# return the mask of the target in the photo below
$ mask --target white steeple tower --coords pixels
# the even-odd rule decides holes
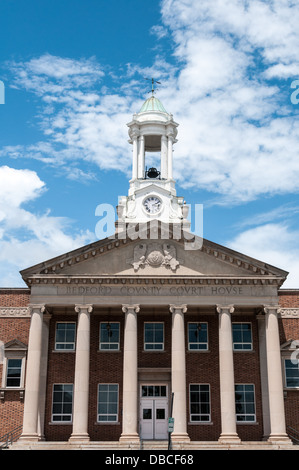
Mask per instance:
[[[177,197],[173,177],[173,144],[177,142],[176,138],[178,124],[173,120],[173,116],[167,112],[161,102],[155,96],[152,88],[152,96],[146,100],[138,113],[133,115],[132,121],[127,124],[129,128],[129,143],[133,145],[132,176],[128,196],[119,197],[118,212],[118,223],[143,223],[155,219],[170,224],[182,223],[186,216],[187,208],[182,197]],[[147,168],[147,157],[150,152],[160,152],[160,168]]]

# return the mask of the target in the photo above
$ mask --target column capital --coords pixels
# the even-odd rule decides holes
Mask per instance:
[[[91,304],[79,304],[75,305],[75,311],[76,313],[80,313],[84,311],[88,312],[86,313],[91,313],[93,309],[93,305]]]
[[[140,309],[140,305],[138,304],[128,305],[130,304],[123,304],[122,307],[122,311],[123,313],[127,313],[131,311],[131,312],[133,311],[135,313],[139,313]]]
[[[180,312],[182,313],[186,313],[187,311],[187,305],[185,304],[177,306],[178,305],[171,304],[170,306],[169,304],[169,309],[171,313],[175,313],[178,310],[182,311]]]
[[[264,312],[267,314],[274,313],[278,313],[279,309],[281,308],[280,305],[264,305],[263,308],[264,308]]]
[[[43,314],[46,310],[46,308],[44,304],[29,304],[28,307],[31,315],[34,312],[39,312]]]
[[[222,313],[230,313],[230,314],[234,313],[235,307],[234,309],[234,305],[221,305],[217,304],[216,307],[216,309],[219,314]]]

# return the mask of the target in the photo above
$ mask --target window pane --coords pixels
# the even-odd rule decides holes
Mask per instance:
[[[119,338],[120,324],[116,322],[109,322],[105,323],[101,323],[100,326],[100,349],[103,350],[118,350],[119,348]]]
[[[144,420],[151,419],[152,419],[152,409],[143,409],[143,418]]]
[[[53,387],[53,391],[52,414],[52,422],[70,422],[72,419],[73,392],[73,385],[69,384],[55,384]]]
[[[116,422],[118,418],[118,384],[100,384],[98,390],[98,422]]]
[[[76,327],[75,323],[71,322],[72,323],[62,322],[57,322],[56,325],[55,350],[74,350],[75,348],[75,335]]]
[[[21,383],[21,373],[22,359],[8,359],[7,366],[7,373],[6,386],[9,387],[20,387]]]
[[[233,323],[232,327],[233,337],[233,346],[234,350],[251,350],[252,348],[252,339],[251,324],[249,323]]]
[[[162,323],[145,323],[144,326],[144,349],[147,350],[163,350],[164,346],[164,324]]]
[[[285,366],[286,382],[286,386],[289,387],[299,387],[299,361],[298,363],[289,359],[285,360]]]
[[[165,419],[165,409],[156,409],[156,419]]]
[[[194,385],[190,385],[190,421],[193,422],[210,421],[210,393],[208,384],[200,384],[196,385],[192,384]]]
[[[236,411],[236,415],[237,421],[255,421],[255,405],[254,386],[251,384],[239,384],[235,386],[235,398],[236,406],[235,404]]]
[[[191,350],[207,350],[208,346],[207,325],[207,323],[188,323],[188,349]]]

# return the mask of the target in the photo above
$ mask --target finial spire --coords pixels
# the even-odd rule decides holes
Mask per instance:
[[[150,79],[146,78],[146,80],[151,80],[152,84],[152,87],[151,92],[153,97],[155,92],[154,85],[155,83],[160,84],[162,83],[158,81],[153,78]]]

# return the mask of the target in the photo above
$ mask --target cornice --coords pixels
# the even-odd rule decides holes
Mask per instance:
[[[47,284],[49,285],[89,284],[93,285],[98,284],[148,284],[156,284],[189,285],[240,286],[244,285],[261,286],[269,285],[279,287],[282,280],[274,276],[226,276],[220,275],[206,276],[170,275],[159,275],[155,276],[147,275],[83,275],[41,274],[30,277],[27,281],[29,285],[42,285]]]

